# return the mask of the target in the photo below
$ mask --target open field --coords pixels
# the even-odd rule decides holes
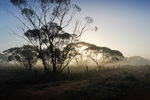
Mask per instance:
[[[67,73],[67,69],[62,73],[54,77],[49,74],[47,74],[47,75],[43,73],[42,69],[37,69],[38,73],[39,74],[35,74],[35,70],[31,70],[31,71],[23,69],[14,68],[8,67],[1,67],[0,70],[0,100],[54,100],[149,100],[150,98],[150,69],[149,71],[150,66],[145,66],[141,67],[128,67],[109,69],[104,69],[100,71],[97,71],[96,68],[89,68],[89,72],[87,73],[85,68],[83,66],[82,68],[78,67],[70,67],[70,74]]]

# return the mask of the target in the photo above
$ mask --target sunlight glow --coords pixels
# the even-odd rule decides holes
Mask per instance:
[[[84,54],[82,55],[87,55],[90,54],[86,51],[84,50],[88,47],[87,46],[83,46],[79,49],[79,53]]]

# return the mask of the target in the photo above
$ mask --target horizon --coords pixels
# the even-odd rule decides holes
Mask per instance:
[[[98,32],[88,31],[82,35],[84,36],[81,37],[81,41],[83,41],[94,44],[99,46],[103,46],[108,47],[115,50],[119,50],[125,57],[140,56],[142,57],[150,60],[150,52],[149,54],[150,49],[149,45],[150,41],[150,19],[149,21],[150,15],[150,10],[149,12],[150,6],[150,1],[146,0],[124,0],[126,1],[120,0],[101,0],[97,1],[95,0],[91,1],[91,0],[82,1],[76,0],[78,1],[71,1],[74,3],[80,6],[82,10],[81,11],[79,15],[79,19],[80,17],[82,18],[86,16],[90,16],[94,19],[94,23],[98,28]],[[22,34],[15,28],[19,26],[17,19],[12,16],[9,11],[15,12],[16,8],[8,1],[10,0],[6,0],[4,1],[0,1],[0,17],[1,15],[0,22],[0,35],[1,33],[0,40],[0,52],[1,52],[12,47],[21,46],[26,43],[26,41],[16,36],[12,35],[10,28],[15,30],[14,31],[20,34]],[[15,13],[19,16],[19,14]]]

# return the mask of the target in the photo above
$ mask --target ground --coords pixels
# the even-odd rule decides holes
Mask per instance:
[[[142,67],[130,67],[126,68],[108,69],[103,70],[99,71],[89,71],[87,74],[86,72],[80,73],[63,74],[59,75],[54,79],[49,79],[50,75],[40,75],[36,78],[34,74],[34,71],[29,72],[28,71],[21,71],[1,69],[0,72],[0,100],[54,100],[106,100],[150,100],[150,79],[149,66],[146,66]],[[26,75],[28,76],[24,75],[28,73],[28,75]]]

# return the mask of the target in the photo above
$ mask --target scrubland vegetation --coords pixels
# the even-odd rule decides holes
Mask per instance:
[[[1,66],[0,71],[0,98],[4,100],[20,100],[18,99],[27,100],[82,100],[134,100],[148,100],[149,98],[150,86],[150,67],[148,64],[147,66],[143,66],[139,67],[135,66],[128,66],[120,68],[104,68],[99,71],[97,67],[90,67],[87,73],[86,68],[87,67],[71,67],[70,65],[70,73],[68,73],[68,69],[66,68],[63,73],[56,75],[58,76],[53,76],[50,74],[45,74],[43,69],[39,67],[31,70],[29,70],[22,68],[13,68],[10,66],[5,67]]]

